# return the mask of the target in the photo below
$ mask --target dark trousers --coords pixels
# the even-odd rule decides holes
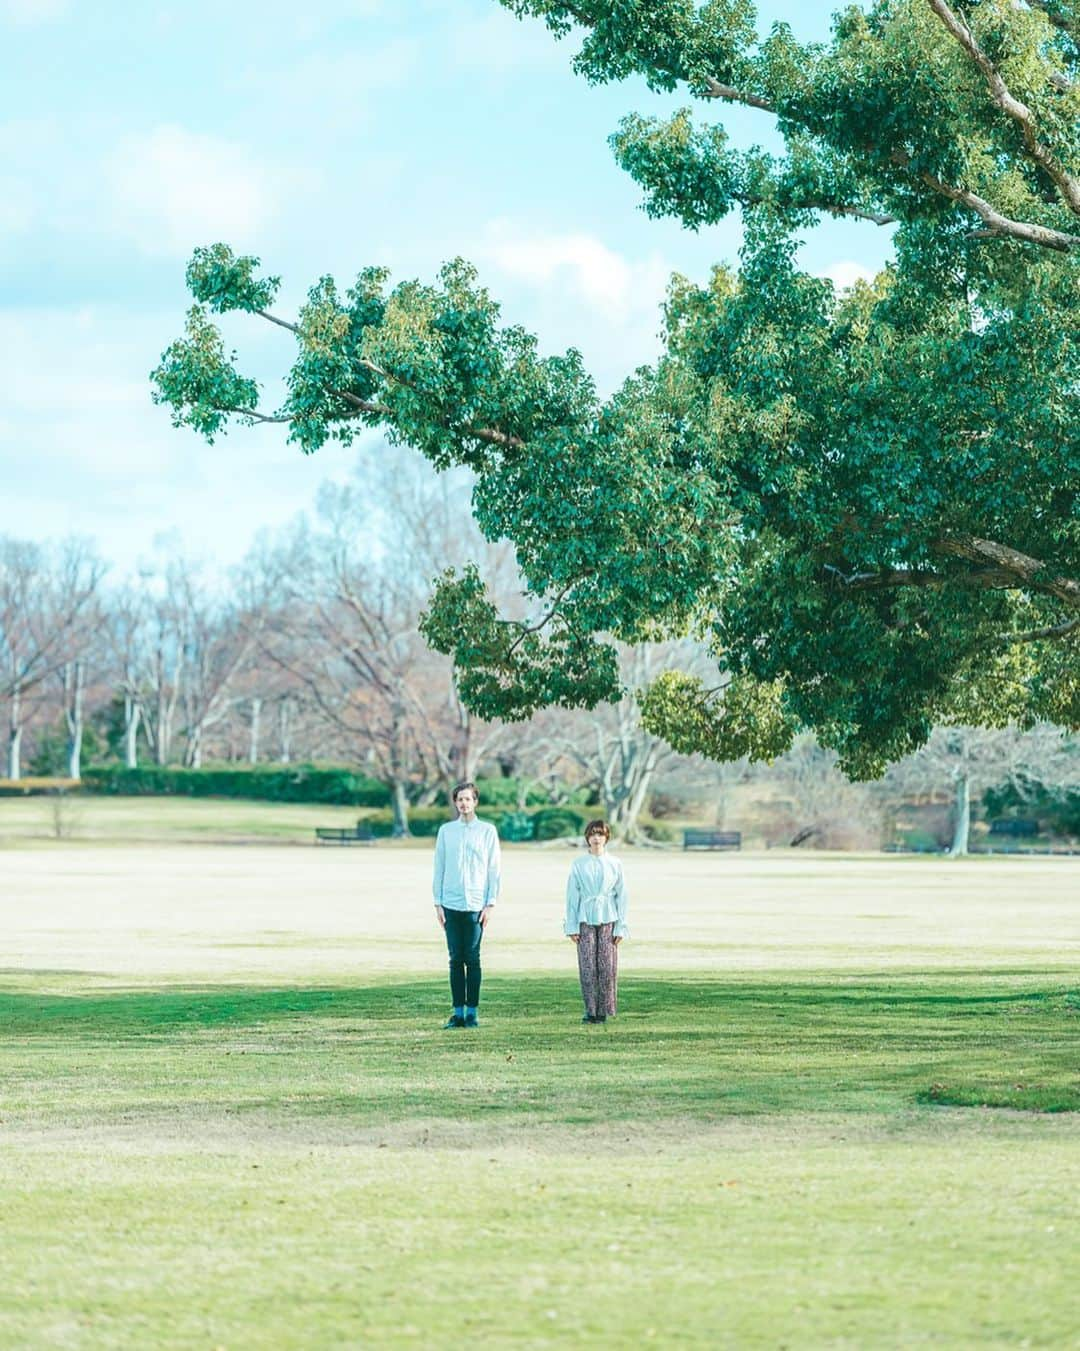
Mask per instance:
[[[444,910],[445,920],[445,931],[449,956],[449,974],[453,1006],[478,1006],[481,979],[480,949],[483,932],[479,912],[448,909]]]

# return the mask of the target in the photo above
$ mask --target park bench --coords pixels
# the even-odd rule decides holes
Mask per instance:
[[[1037,820],[1021,818],[999,818],[991,822],[989,833],[994,836],[1033,837],[1039,834],[1039,826]]]
[[[360,821],[354,827],[344,828],[330,828],[320,827],[315,829],[316,843],[329,842],[345,845],[356,843],[373,844],[375,839],[374,833],[370,825]]]
[[[741,832],[703,829],[684,829],[683,848],[741,849]]]

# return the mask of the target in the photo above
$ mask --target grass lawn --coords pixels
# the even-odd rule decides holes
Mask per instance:
[[[7,847],[0,857],[5,952],[0,977],[0,1347],[272,1348],[509,1346],[866,1347],[1072,1346],[1080,1326],[1080,866],[1070,860],[974,860],[626,854],[633,938],[623,949],[619,1018],[604,1028],[581,1027],[571,946],[558,933],[568,852],[507,849],[504,899],[486,942],[482,1028],[445,1033],[444,953],[429,910],[427,850],[65,846]]]
[[[0,798],[0,849],[50,846],[59,842],[84,844],[191,843],[241,843],[312,842],[317,826],[351,827],[364,812],[362,808],[300,803],[281,803],[213,798],[69,796],[59,801],[49,795]]]

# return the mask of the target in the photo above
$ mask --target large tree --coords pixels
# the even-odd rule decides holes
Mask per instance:
[[[746,228],[740,268],[719,267],[707,287],[672,281],[663,357],[601,403],[577,353],[543,359],[527,332],[498,326],[498,308],[464,262],[448,264],[434,284],[399,283],[370,268],[345,292],[323,277],[294,322],[272,312],[278,281],[223,245],[197,250],[187,273],[196,306],[155,372],[156,394],[183,424],[213,439],[231,420],[280,422],[305,452],[371,427],[418,448],[436,465],[466,464],[475,472],[474,513],[486,536],[513,541],[532,601],[526,618],[502,618],[474,569],[444,577],[427,612],[427,638],[455,658],[464,701],[483,717],[522,718],[544,703],[591,706],[620,692],[615,643],[704,635],[718,663],[716,680],[667,672],[644,698],[648,724],[679,748],[720,756],[777,753],[803,724],[853,773],[870,774],[920,745],[938,720],[1080,723],[1080,321],[1075,299],[1080,271],[1080,12],[1073,0],[888,0],[838,15],[829,43],[803,45],[782,25],[762,40],[745,0],[503,1],[518,14],[540,16],[558,36],[584,36],[574,64],[594,83],[641,75],[656,89],[682,89],[720,122],[684,111],[664,122],[629,116],[612,140],[619,160],[644,188],[648,210],[699,228],[739,208]],[[796,266],[797,238],[812,222],[843,216],[895,227],[895,261],[873,282],[842,293]],[[290,330],[298,347],[283,406],[261,410],[256,384],[239,372],[211,315],[242,310]],[[785,155],[734,151],[722,128],[725,107],[756,108],[784,136]]]

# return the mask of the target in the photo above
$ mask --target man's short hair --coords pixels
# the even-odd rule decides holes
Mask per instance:
[[[594,833],[604,833],[605,841],[609,841],[611,836],[610,828],[603,819],[594,819],[587,824],[584,831],[584,837],[587,842],[590,836]]]
[[[465,781],[457,784],[452,791],[452,800],[456,803],[459,795],[464,791],[471,790],[479,801],[479,794],[475,783],[471,781]]]

